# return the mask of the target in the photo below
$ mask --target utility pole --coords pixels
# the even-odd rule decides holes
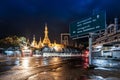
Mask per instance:
[[[92,65],[92,38],[94,33],[89,33],[89,66]]]

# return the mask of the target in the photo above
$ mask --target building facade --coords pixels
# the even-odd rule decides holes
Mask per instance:
[[[120,58],[120,25],[118,23],[118,18],[115,18],[114,21],[114,23],[107,26],[105,30],[98,31],[96,36],[93,36],[93,40],[94,38],[93,43],[93,48],[94,56],[102,56],[116,58]]]

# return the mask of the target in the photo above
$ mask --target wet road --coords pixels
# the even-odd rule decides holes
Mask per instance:
[[[87,68],[88,64],[88,59],[86,58],[85,57],[84,61],[79,58],[61,58],[55,57],[51,58],[33,57],[16,58],[12,58],[6,57],[8,58],[2,59],[0,61],[0,80],[120,80],[120,69],[117,68],[113,70],[107,67],[108,68],[98,68],[98,67],[94,69],[89,69]]]

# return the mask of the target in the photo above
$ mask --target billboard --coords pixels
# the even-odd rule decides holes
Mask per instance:
[[[95,32],[100,30],[105,29],[106,21],[106,17],[105,12],[100,12],[100,13],[93,15],[89,17],[85,18],[81,20],[76,21],[70,24],[69,29],[70,27],[69,31],[70,29],[70,35],[71,37],[75,37],[88,34],[91,32]]]

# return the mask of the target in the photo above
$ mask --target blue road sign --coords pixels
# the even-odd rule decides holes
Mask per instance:
[[[70,33],[71,37],[77,37],[77,36],[89,34],[91,32],[95,32],[100,30],[105,29],[106,21],[106,17],[104,12],[102,12],[97,14],[90,16],[92,17],[88,17],[78,21],[76,21],[70,24],[69,29],[70,27]]]

